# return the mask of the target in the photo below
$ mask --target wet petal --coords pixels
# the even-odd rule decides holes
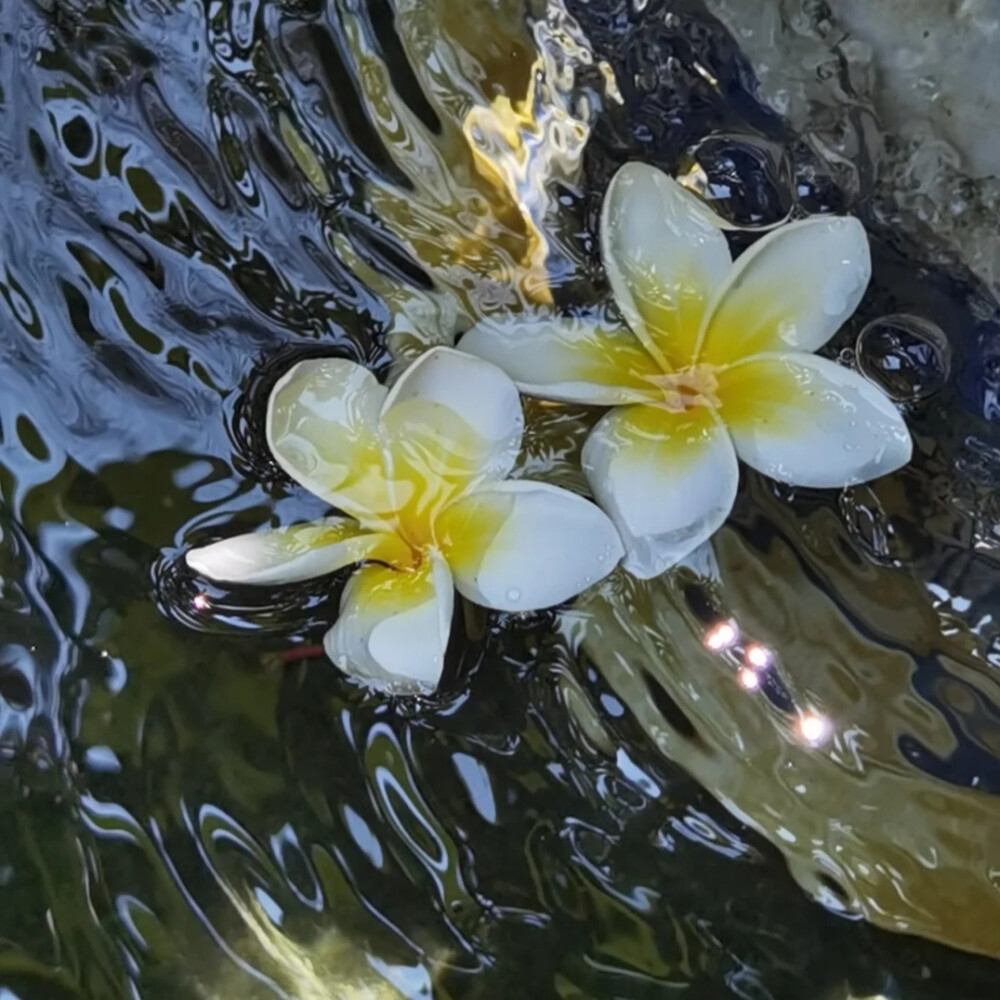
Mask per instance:
[[[438,522],[438,541],[453,572],[457,589],[467,598],[485,607],[513,611],[527,611],[556,605],[580,593],[612,571],[624,552],[612,521],[595,504],[572,492],[546,484],[526,481],[511,481],[484,488],[457,501],[444,512]]]
[[[278,381],[269,397],[266,426],[267,442],[280,467],[305,488],[361,520],[388,508],[378,426],[379,414],[387,391],[364,366],[343,358],[319,358],[300,361]]]
[[[506,373],[481,358],[440,346],[425,353],[405,372],[384,402],[382,419],[388,445],[392,485],[399,515],[409,525],[426,527],[453,497],[483,482],[503,479],[513,468],[521,442],[524,420],[518,390]]]
[[[719,291],[707,318],[698,360],[712,364],[726,364],[761,352],[793,350],[811,352],[824,345],[854,312],[870,280],[871,264],[867,234],[857,218],[817,217],[785,225],[762,238],[736,261],[725,287]]]
[[[731,440],[708,407],[695,407],[679,414],[651,407],[636,406],[612,410],[597,424],[583,448],[583,467],[595,498],[614,520],[627,550],[624,567],[640,579],[656,576],[683,559],[716,531],[730,513],[738,485],[738,466]]]
[[[681,367],[691,362],[708,301],[724,282],[732,263],[726,238],[710,217],[710,212],[696,197],[662,171],[642,163],[627,163],[613,178],[604,200],[601,223],[602,259],[616,300],[631,328],[662,367]]]
[[[402,554],[403,543],[391,535],[367,532],[353,519],[327,518],[319,521],[236,536],[191,550],[186,555],[187,564],[196,572],[207,578],[223,582],[261,585],[291,583],[322,576],[352,563],[367,559],[391,559]]]
[[[439,556],[428,556],[417,569],[404,571],[373,565],[363,567],[352,576],[342,595],[340,618],[323,640],[328,657],[345,673],[365,681],[381,691],[411,694],[431,692],[441,677],[450,631],[454,597],[454,586],[447,564]]]
[[[900,468],[911,459],[912,443],[905,422],[892,402],[872,383],[859,374],[822,358],[806,354],[766,355],[734,366],[718,374],[721,416],[730,431],[740,458],[768,476],[791,484],[815,487],[838,487],[867,481]]]
[[[513,468],[524,427],[524,419],[516,386],[503,371],[483,360],[447,347],[438,347],[424,353],[403,375],[386,398],[382,411],[383,421],[389,433],[397,439],[405,438],[409,432],[422,430],[422,417],[435,411],[441,412],[440,429],[444,438],[440,445],[450,447],[456,456],[474,458],[479,466],[477,473],[502,478]]]
[[[481,322],[461,337],[459,348],[499,366],[516,382],[520,391],[532,396],[559,401],[608,406],[654,398],[657,390],[651,388],[648,378],[663,374],[662,370],[626,327],[610,327],[591,320],[554,317],[527,317],[514,315]]]

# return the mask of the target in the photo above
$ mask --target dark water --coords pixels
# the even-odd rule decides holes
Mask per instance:
[[[176,570],[179,547],[230,531],[320,514],[319,504],[280,478],[259,449],[259,401],[280,369],[301,352],[336,352],[387,369],[387,332],[399,311],[391,289],[449,291],[451,334],[511,293],[503,275],[523,275],[530,228],[492,188],[472,201],[468,174],[429,206],[418,180],[438,166],[372,93],[396,93],[450,166],[469,160],[448,117],[454,89],[520,98],[546,11],[513,3],[403,4],[395,23],[390,2],[2,2],[0,62],[0,325],[0,998],[369,997],[708,998],[978,1000],[996,996],[1000,950],[967,927],[933,933],[938,942],[890,932],[815,902],[791,873],[785,848],[736,818],[688,768],[666,758],[598,659],[568,641],[555,611],[524,617],[470,615],[455,626],[445,684],[432,701],[396,704],[365,695],[322,661],[276,656],[317,639],[335,611],[342,579],[267,595],[209,590],[209,608],[194,607],[195,583]],[[754,77],[726,32],[696,4],[594,2],[569,4],[592,50],[563,96],[586,101],[591,134],[578,168],[553,181],[559,217],[547,265],[557,303],[583,306],[603,288],[594,240],[601,194],[616,166],[630,158],[702,169],[736,222],[758,227],[794,211],[856,210],[872,232],[876,277],[858,317],[834,345],[907,404],[918,453],[911,468],[877,488],[836,495],[786,491],[747,475],[726,541],[763,557],[786,545],[799,572],[832,601],[826,625],[908,659],[907,703],[923,705],[949,735],[943,751],[900,727],[888,771],[973,797],[988,816],[1000,788],[1000,576],[1000,331],[995,303],[961,268],[931,265],[882,207],[877,160],[858,149],[847,176],[754,99]],[[690,742],[702,723],[661,688],[645,707]],[[987,894],[967,898],[972,922],[990,921],[989,883],[1000,875],[957,850]],[[919,627],[888,621],[918,593],[936,602]],[[792,661],[795,616],[772,643]],[[559,471],[560,453],[541,436],[535,457]],[[947,818],[919,818],[949,851]],[[682,595],[694,615],[707,599],[693,582]],[[877,583],[858,592],[837,560]],[[515,305],[540,294],[528,280],[516,283]],[[815,524],[835,554],[816,558]],[[873,714],[890,720],[898,706],[874,702]],[[623,103],[604,85],[610,69]]]

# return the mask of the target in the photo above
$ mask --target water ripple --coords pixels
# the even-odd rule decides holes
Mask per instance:
[[[416,0],[78,4],[12,3],[0,9],[0,367],[0,806],[0,996],[106,998],[537,996],[646,998],[684,989],[705,997],[899,996],[902,1000],[991,995],[995,964],[869,926],[846,915],[989,954],[996,871],[982,833],[996,817],[997,699],[997,308],[969,276],[943,269],[885,225],[874,207],[877,150],[836,148],[760,106],[750,65],[700,4]],[[884,372],[903,347],[857,336],[903,314],[931,323],[938,365],[907,373],[918,459],[900,476],[837,496],[785,489],[748,475],[729,529],[687,572],[644,591],[613,577],[590,606],[519,617],[461,609],[441,692],[417,703],[377,700],[308,654],[340,598],[341,577],[268,595],[210,587],[183,568],[178,554],[196,541],[323,513],[275,468],[262,447],[262,400],[293,359],[319,352],[364,361],[381,377],[419,341],[449,340],[490,311],[590,307],[604,295],[595,221],[606,179],[630,158],[647,159],[710,191],[735,224],[734,247],[786,214],[857,208],[874,236],[875,280],[856,322],[830,348],[850,363]],[[579,447],[597,414],[530,403],[523,471],[580,490]],[[729,617],[775,659],[756,695],[733,682],[748,646],[706,653],[704,630]],[[836,734],[818,750],[794,742],[797,706],[829,714]]]

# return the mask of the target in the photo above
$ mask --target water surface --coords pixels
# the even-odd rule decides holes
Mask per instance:
[[[1000,354],[996,302],[958,265],[945,266],[896,227],[880,184],[877,142],[840,155],[818,139],[831,109],[817,106],[815,129],[799,134],[756,99],[753,73],[730,36],[696,3],[345,2],[8,3],[3,3],[0,60],[0,365],[0,998],[410,997],[710,998],[988,1000],[1000,973],[1000,861],[988,845],[1000,784],[998,547],[1000,543]],[[735,248],[790,212],[856,211],[872,233],[875,279],[858,315],[829,349],[881,381],[906,406],[918,449],[910,469],[846,492],[787,490],[746,471],[731,524],[697,564],[643,588],[618,578],[574,607],[522,617],[470,612],[455,625],[445,683],[435,699],[393,703],[364,693],[321,660],[296,658],[334,615],[343,577],[277,592],[198,590],[176,560],[183,547],[228,533],[322,514],[320,504],[280,477],[260,446],[261,400],[292,359],[311,352],[351,356],[384,375],[420,331],[451,337],[488,312],[606,301],[594,237],[602,192],[616,167],[638,157],[684,175],[739,225]],[[594,414],[532,404],[526,468],[573,485],[574,451]],[[728,616],[775,654],[778,681],[758,698],[731,683],[735,661],[704,652],[703,630]],[[837,738],[806,751],[785,726],[795,704],[815,704],[831,714]]]

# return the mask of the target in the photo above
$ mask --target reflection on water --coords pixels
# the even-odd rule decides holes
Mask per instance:
[[[699,997],[989,998],[996,964],[885,928],[996,956],[997,864],[986,833],[996,821],[1000,441],[994,429],[1000,374],[995,305],[964,275],[921,266],[921,247],[901,245],[868,208],[871,150],[857,151],[857,183],[753,100],[753,81],[732,40],[695,4],[460,2],[5,4],[0,37],[0,273],[3,385],[0,395],[0,995],[25,998],[403,996],[648,998],[691,987]],[[875,281],[856,323],[835,346],[868,371],[899,360],[919,456],[905,473],[839,495],[788,490],[747,475],[730,528],[689,573],[639,589],[615,583],[562,615],[457,615],[442,693],[428,701],[396,703],[368,697],[320,661],[286,656],[296,642],[314,643],[334,613],[342,580],[261,594],[193,588],[161,550],[325,513],[253,452],[254,391],[292,358],[319,351],[364,361],[384,375],[393,333],[461,330],[481,311],[588,303],[602,287],[593,241],[601,194],[616,166],[631,156],[686,170],[734,223],[760,228],[797,209],[857,208],[874,235]],[[595,413],[530,402],[524,473],[580,489],[576,452]],[[948,340],[946,365],[937,340],[897,321],[918,316]],[[830,721],[828,736],[806,747],[808,713]],[[889,316],[894,327],[855,344],[862,326]],[[734,630],[715,652],[702,641],[722,621]]]
[[[770,504],[778,534],[765,540],[748,525],[746,542],[729,530],[715,544],[720,564],[709,585],[746,634],[761,637],[775,658],[749,684],[737,650],[715,640],[723,626],[713,625],[705,634],[681,581],[656,581],[591,598],[583,644],[617,693],[657,744],[754,828],[764,832],[788,859],[790,870],[809,893],[832,908],[860,914],[875,923],[994,955],[1000,954],[1000,937],[992,915],[998,907],[1000,851],[982,835],[999,817],[991,773],[1000,723],[989,699],[996,694],[963,629],[927,635],[933,647],[917,652],[913,617],[894,613],[900,608],[932,617],[932,596],[898,571],[838,565],[828,546],[844,529],[818,512],[797,525],[779,504]],[[849,612],[847,595],[868,613],[863,624]],[[881,603],[890,592],[894,607]],[[674,709],[664,712],[663,696]]]
[[[453,3],[448,0],[400,0],[391,26],[389,8],[374,4],[367,17],[346,7],[336,12],[356,68],[356,84],[366,102],[379,151],[374,163],[386,169],[367,178],[365,194],[379,227],[353,242],[335,235],[334,246],[394,313],[386,336],[394,351],[408,358],[425,343],[450,343],[457,332],[487,314],[553,303],[548,274],[572,269],[554,229],[557,186],[575,181],[598,94],[587,88],[575,92],[576,70],[594,62],[587,41],[560,2],[531,4],[538,11],[525,31],[523,0],[502,0],[494,4]],[[421,279],[391,266],[400,262],[401,252],[420,264]]]

